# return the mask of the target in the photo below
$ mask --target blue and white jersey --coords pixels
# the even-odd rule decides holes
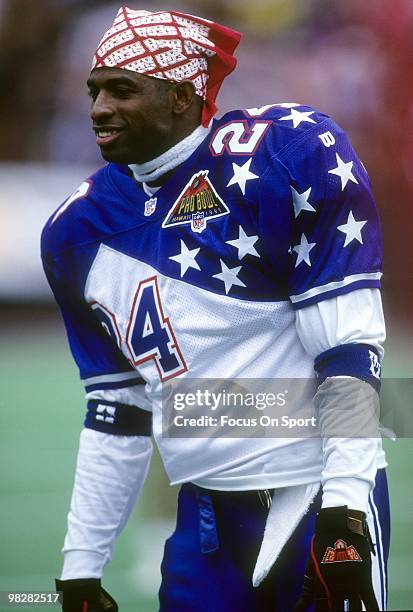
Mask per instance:
[[[207,378],[313,378],[313,360],[305,351],[295,328],[295,310],[360,288],[379,288],[381,273],[381,231],[366,171],[344,133],[330,118],[314,109],[296,104],[276,104],[254,109],[233,111],[214,121],[209,135],[151,199],[135,181],[128,167],[110,163],[86,180],[47,222],[42,239],[42,254],[46,273],[63,315],[71,348],[87,392],[101,391],[104,405],[91,402],[85,426],[111,433],[125,433],[139,411],[153,409],[153,432],[172,482],[194,480],[235,466],[241,461],[280,451],[279,486],[285,484],[284,472],[296,484],[316,479],[322,468],[321,439],[172,439],[162,438],[161,386],[176,377]],[[126,408],[114,400],[113,390],[130,387],[143,389],[145,384],[145,398]],[[293,460],[286,465],[285,454],[294,444]]]

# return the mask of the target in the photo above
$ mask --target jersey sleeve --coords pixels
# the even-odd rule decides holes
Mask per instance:
[[[277,155],[277,161],[282,165],[289,184],[291,216],[289,255],[288,294],[293,305],[297,309],[361,288],[380,288],[381,268],[381,234],[378,216],[366,170],[355,152],[343,130],[328,118],[314,126]]]
[[[105,433],[121,435],[151,435],[151,426],[150,403],[145,394],[145,382],[130,364],[117,345],[116,321],[105,311],[87,303],[73,288],[69,287],[52,258],[43,253],[42,257],[46,276],[62,314],[72,355],[79,369],[80,377],[84,385],[88,401],[85,427]]]
[[[297,327],[301,341],[314,358],[319,387],[314,400],[320,424],[323,449],[323,468],[321,477],[323,490],[322,507],[345,505],[366,512],[376,473],[379,442],[376,428],[380,371],[380,343],[384,338],[384,324],[379,293],[382,260],[380,225],[367,173],[344,132],[329,118],[309,130],[295,143],[281,152],[279,159],[285,170],[291,194],[290,255],[288,282],[288,295],[297,313]],[[318,323],[309,319],[316,311]]]

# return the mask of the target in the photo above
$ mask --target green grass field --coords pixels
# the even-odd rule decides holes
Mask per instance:
[[[83,393],[76,370],[64,341],[61,328],[52,318],[50,325],[45,321],[16,321],[1,328],[0,363],[0,377],[1,439],[0,456],[1,467],[0,590],[53,590],[53,579],[60,572],[62,546],[73,478],[78,436],[82,423],[84,411]],[[159,566],[164,540],[172,530],[176,489],[169,486],[156,456],[151,473],[134,515],[118,542],[114,559],[105,573],[105,586],[118,600],[122,612],[152,612],[157,610],[156,594],[160,579]],[[392,499],[393,525],[390,573],[390,610],[413,610],[413,586],[411,576],[413,560],[413,489],[412,484],[413,440],[405,439],[396,443],[386,442],[390,466],[389,473]],[[388,347],[388,375],[408,376],[413,369],[413,356],[398,350],[392,354]],[[36,611],[51,609],[36,606]]]

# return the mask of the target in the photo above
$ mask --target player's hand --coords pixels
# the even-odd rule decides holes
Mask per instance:
[[[345,611],[362,611],[362,602],[367,611],[379,611],[373,588],[371,574],[371,552],[374,552],[364,513],[359,511],[348,510],[346,506],[322,509],[318,515],[305,575],[303,589],[300,598],[295,607],[294,612],[306,612],[308,607],[314,603],[316,612]]]
[[[62,608],[63,612],[118,612],[118,606],[115,601],[101,586],[101,581],[98,579],[83,579],[61,580],[56,579],[56,591],[63,591],[63,603]]]

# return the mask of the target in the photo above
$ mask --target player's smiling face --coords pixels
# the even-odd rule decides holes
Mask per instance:
[[[141,163],[155,158],[169,147],[169,140],[173,130],[172,102],[166,82],[122,69],[114,68],[99,68],[92,71],[87,83],[92,102],[91,117],[97,143],[105,160],[124,164]]]

